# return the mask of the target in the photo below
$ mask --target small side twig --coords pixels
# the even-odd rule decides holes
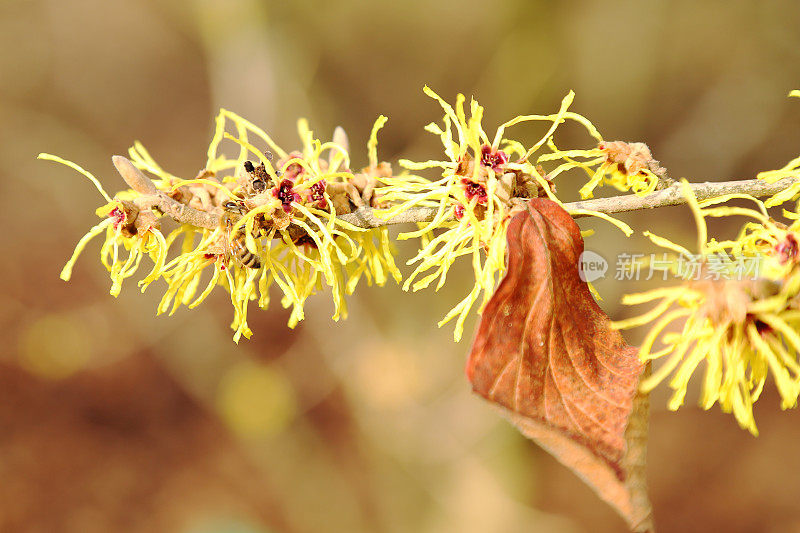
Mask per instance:
[[[680,183],[675,181],[672,185],[643,197],[635,195],[626,195],[581,201],[564,204],[565,209],[569,212],[577,210],[593,210],[608,214],[686,204],[686,199],[682,192]],[[771,184],[764,180],[757,179],[717,182],[689,183],[698,201],[704,200],[730,194],[747,194],[756,198],[768,197],[784,190],[798,179],[792,178],[786,178]]]
[[[219,224],[219,217],[214,214],[200,211],[179,202],[170,197],[162,191],[158,190],[153,181],[146,176],[126,158],[122,156],[114,155],[112,159],[114,165],[129,187],[143,196],[134,202],[141,211],[156,208],[164,214],[178,222],[214,230]]]

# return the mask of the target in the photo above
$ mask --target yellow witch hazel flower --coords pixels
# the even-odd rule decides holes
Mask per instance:
[[[766,206],[769,207],[780,205],[788,201],[796,200],[800,195],[800,155],[789,162],[780,169],[762,172],[757,175],[757,178],[767,181],[769,183],[774,183],[787,178],[793,178],[797,180],[787,188],[774,195],[765,202]],[[800,90],[794,90],[789,93],[789,97],[796,97],[800,98]]]
[[[197,307],[219,284],[228,290],[234,310],[234,341],[253,334],[247,324],[248,303],[255,300],[260,308],[268,307],[270,287],[275,283],[283,294],[282,306],[292,308],[288,326],[293,327],[304,318],[304,303],[310,295],[329,286],[334,304],[334,321],[347,316],[345,295],[353,292],[360,278],[383,285],[389,275],[400,281],[386,230],[365,230],[347,223],[336,216],[376,202],[381,197],[376,187],[378,176],[391,176],[389,165],[377,161],[377,132],[387,119],[380,117],[368,143],[369,166],[357,173],[351,172],[346,135],[338,128],[334,141],[323,143],[316,139],[304,119],[298,123],[303,150],[286,153],[264,131],[238,115],[223,109],[218,116],[205,167],[194,179],[182,179],[163,170],[138,141],[129,151],[132,165],[158,179],[138,178],[156,188],[150,192],[124,191],[111,200],[94,177],[73,164],[50,156],[88,175],[109,202],[99,214],[109,217],[83,238],[65,270],[67,278],[75,260],[90,238],[106,230],[107,237],[100,254],[113,275],[112,294],[117,294],[122,280],[134,273],[144,252],[154,257],[156,267],[141,283],[142,289],[160,277],[168,283],[157,312],[173,314],[179,306]],[[157,220],[171,205],[178,221],[185,212],[201,213],[197,223],[182,223],[165,238],[157,229]],[[238,154],[231,158],[219,149],[226,139],[238,145]],[[131,251],[127,260],[120,262],[117,250],[120,244]],[[167,250],[177,248],[177,256],[166,262]],[[267,148],[261,151],[254,142]]]
[[[275,144],[263,131],[237,115],[223,109],[217,120],[217,131],[211,144],[207,169],[215,173],[228,168],[244,168],[247,174],[243,184],[240,176],[238,180],[241,189],[232,189],[244,199],[229,224],[231,235],[244,235],[247,251],[258,251],[265,268],[259,283],[259,306],[267,305],[266,289],[274,281],[284,293],[282,304],[286,307],[293,306],[288,326],[293,327],[302,319],[305,300],[324,285],[330,286],[335,306],[334,321],[347,315],[345,295],[353,292],[362,276],[381,285],[387,280],[387,273],[399,281],[400,273],[395,265],[386,230],[363,230],[336,217],[367,205],[373,205],[380,198],[375,189],[376,175],[392,171],[387,165],[377,163],[377,132],[386,121],[385,117],[379,117],[368,144],[370,166],[357,173],[351,172],[346,135],[338,128],[333,141],[322,143],[314,137],[305,120],[297,121],[303,150],[288,153]],[[254,281],[246,270],[239,269],[234,275],[234,304],[239,316],[246,317],[246,300],[255,297]],[[224,137],[240,145],[240,153],[236,161],[217,154],[218,144]],[[256,136],[278,155],[278,160],[273,167],[270,157],[257,149],[248,141],[248,134]],[[224,131],[226,121],[232,122],[236,129],[236,137]],[[255,154],[260,160],[259,167],[247,162],[248,153]],[[222,182],[237,183],[237,178],[229,177]]]
[[[104,219],[88,231],[80,240],[72,256],[62,270],[60,277],[66,281],[70,280],[75,262],[86,246],[95,237],[104,233],[105,239],[100,251],[101,261],[109,271],[112,282],[110,294],[115,297],[119,295],[123,281],[136,273],[144,256],[149,256],[154,264],[149,274],[138,283],[142,291],[161,275],[167,253],[167,244],[160,230],[157,218],[141,214],[138,208],[131,200],[137,196],[133,191],[127,191],[112,199],[93,175],[76,164],[53,155],[42,153],[38,158],[63,164],[81,173],[93,183],[106,201],[95,213]]]
[[[386,218],[394,217],[414,207],[431,207],[434,213],[430,223],[420,224],[417,231],[400,234],[399,239],[421,238],[421,250],[408,264],[418,264],[402,288],[416,291],[427,287],[437,279],[436,291],[444,285],[450,268],[459,257],[471,257],[475,280],[475,284],[465,298],[460,302],[439,322],[439,327],[456,318],[454,338],[460,340],[465,319],[480,297],[482,310],[505,271],[506,230],[511,217],[527,198],[546,196],[559,203],[551,185],[551,176],[530,161],[532,157],[546,142],[552,142],[552,136],[560,124],[569,119],[583,125],[596,139],[600,137],[593,125],[585,118],[568,110],[575,95],[571,91],[563,100],[559,111],[555,114],[518,116],[500,126],[491,140],[482,128],[483,109],[475,100],[471,101],[467,117],[464,95],[458,94],[455,106],[450,105],[426,86],[424,92],[439,103],[444,111],[443,126],[433,123],[426,126],[425,130],[439,136],[447,159],[416,162],[401,160],[400,165],[410,170],[442,169],[441,178],[433,181],[409,174],[380,179],[385,184],[384,199],[397,204],[380,212],[379,216]],[[505,129],[521,122],[539,121],[549,124],[549,128],[539,140],[529,148],[517,141],[504,138]],[[628,226],[606,215],[590,211],[582,211],[574,214],[590,214],[609,220],[628,234],[633,233]]]
[[[741,427],[757,435],[752,406],[762,393],[767,377],[771,376],[777,387],[784,409],[796,406],[800,387],[800,333],[800,251],[797,231],[771,220],[762,202],[744,194],[731,194],[697,203],[689,184],[682,182],[683,190],[696,219],[698,231],[698,256],[694,256],[684,247],[648,233],[654,243],[680,255],[677,265],[687,260],[700,268],[675,271],[688,279],[678,285],[625,296],[622,302],[629,305],[658,302],[655,307],[640,316],[615,323],[617,328],[629,328],[654,323],[639,349],[642,361],[665,360],[642,384],[641,389],[647,393],[672,374],[669,384],[674,393],[667,407],[675,411],[683,404],[689,380],[704,360],[705,366],[700,404],[706,410],[718,402],[723,412],[732,412]],[[745,224],[737,239],[730,241],[707,240],[706,217],[749,216],[755,220]],[[747,199],[755,202],[757,209],[717,206],[732,199]],[[756,268],[741,267],[748,262]]]
[[[359,252],[344,266],[348,276],[346,287],[348,295],[352,293],[363,276],[369,285],[373,283],[382,287],[391,276],[398,284],[402,281],[402,275],[394,260],[395,249],[390,239],[388,227],[381,227],[368,230],[358,228],[356,232],[349,235],[360,244]],[[364,207],[376,208],[385,206],[386,200],[383,193],[384,185],[381,180],[392,178],[392,169],[390,163],[378,161],[377,150],[377,134],[388,120],[382,114],[375,122],[367,144],[368,152],[368,166],[351,176],[350,181],[341,183],[335,191],[339,193],[333,197],[341,203],[345,194],[351,205],[357,209]],[[345,146],[347,141],[342,130],[337,130],[341,137],[336,141]],[[337,213],[346,213],[349,206],[337,209]]]
[[[597,148],[586,150],[559,150],[552,141],[547,143],[553,152],[539,157],[538,162],[563,160],[564,162],[549,174],[552,178],[570,169],[579,168],[585,171],[591,179],[578,191],[583,199],[592,198],[594,189],[603,183],[623,192],[631,191],[640,196],[645,196],[654,191],[659,182],[659,178],[664,178],[666,172],[653,157],[647,145],[641,142],[629,143],[622,141],[603,141],[599,134],[594,135],[598,142]],[[596,129],[589,132],[596,133]],[[587,159],[582,161],[576,158]]]

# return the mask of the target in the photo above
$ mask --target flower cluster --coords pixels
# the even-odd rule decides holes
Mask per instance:
[[[554,132],[564,120],[572,120],[584,126],[593,137],[600,139],[597,129],[585,118],[568,110],[575,95],[571,92],[563,99],[560,109],[555,114],[518,116],[500,126],[491,140],[482,127],[483,108],[475,100],[471,101],[468,115],[465,109],[465,97],[459,93],[454,107],[426,86],[424,92],[438,102],[444,111],[443,124],[429,123],[425,129],[441,138],[445,159],[420,162],[401,160],[400,165],[409,170],[416,171],[438,168],[442,170],[440,179],[430,180],[408,173],[381,180],[386,184],[385,199],[397,203],[378,215],[388,219],[415,207],[431,207],[435,213],[430,223],[420,224],[417,231],[400,234],[399,239],[421,238],[420,252],[408,262],[417,266],[404,283],[404,290],[421,290],[437,280],[436,290],[444,285],[450,268],[459,257],[466,256],[472,260],[475,282],[469,293],[439,322],[439,327],[456,318],[454,337],[458,341],[462,335],[464,320],[480,298],[480,309],[487,302],[505,271],[506,230],[512,215],[523,207],[525,199],[546,196],[559,203],[551,179],[566,168],[562,165],[550,174],[539,165],[532,162],[534,156],[546,143],[552,145]],[[540,139],[528,148],[519,141],[505,138],[505,129],[517,124],[531,121],[544,122],[548,127]],[[614,223],[628,235],[632,232],[628,226],[604,214],[588,211],[574,213],[595,215]]]
[[[347,137],[339,127],[329,142],[317,140],[304,119],[298,122],[301,149],[287,153],[262,129],[229,110],[220,111],[202,172],[188,180],[165,171],[138,141],[129,151],[129,158],[114,161],[131,188],[109,197],[96,178],[75,164],[51,155],[40,156],[75,168],[94,183],[106,201],[96,212],[103,220],[82,237],[61,276],[68,280],[78,255],[94,236],[105,235],[100,258],[111,274],[111,295],[119,294],[124,280],[134,275],[146,255],[154,265],[138,285],[144,290],[159,279],[166,283],[157,313],[175,313],[180,306],[197,307],[220,285],[228,291],[234,310],[234,340],[252,335],[246,321],[250,301],[266,309],[273,284],[281,294],[281,305],[291,309],[290,328],[303,319],[306,299],[323,288],[331,291],[335,320],[347,317],[346,298],[362,280],[383,286],[390,278],[401,281],[387,227],[365,229],[349,223],[341,216],[363,208],[372,208],[385,220],[423,207],[433,215],[413,231],[400,234],[398,239],[420,239],[419,252],[407,264],[415,266],[402,287],[407,290],[444,287],[451,267],[462,257],[470,259],[475,280],[467,294],[438,324],[455,320],[454,337],[460,340],[467,316],[477,305],[479,313],[506,271],[506,233],[509,221],[530,198],[547,197],[560,204],[554,184],[561,174],[574,168],[588,175],[579,193],[587,199],[601,183],[642,196],[653,192],[665,174],[645,144],[605,141],[590,120],[569,110],[575,95],[570,91],[555,114],[517,116],[498,127],[491,139],[482,127],[483,107],[459,94],[452,106],[426,86],[423,91],[445,111],[441,123],[430,123],[424,128],[442,141],[444,157],[419,162],[400,160],[404,171],[396,175],[388,163],[377,160],[377,135],[387,118],[377,119],[367,144],[367,167],[352,171]],[[718,258],[763,254],[765,282],[692,283],[626,298],[628,303],[662,300],[654,311],[620,324],[620,328],[661,320],[641,355],[647,360],[669,354],[669,361],[645,384],[652,387],[684,361],[672,383],[677,393],[671,405],[679,406],[697,359],[720,357],[721,381],[708,380],[706,397],[735,412],[741,423],[751,427],[749,406],[760,391],[761,368],[771,369],[789,406],[797,384],[788,385],[774,365],[762,365],[768,354],[750,338],[751,325],[780,361],[785,359],[775,343],[784,342],[783,323],[793,328],[797,287],[798,221],[786,227],[769,219],[763,203],[750,210],[718,205],[743,195],[729,195],[699,203],[690,199],[699,224],[701,255]],[[751,216],[736,241],[707,241],[705,217]],[[567,120],[587,131],[593,148],[559,149],[553,136]],[[686,340],[711,333],[730,339],[730,351],[747,341],[753,352],[739,352],[742,360],[706,344],[719,338],[709,337],[685,359]],[[544,124],[542,135],[531,145],[506,137],[506,130],[524,121]],[[685,336],[661,336],[668,348],[651,353],[652,343],[673,320],[688,317]],[[796,176],[800,164],[796,159],[783,169],[758,176],[769,181]],[[626,224],[600,212],[572,209],[570,214],[602,217],[629,235],[633,232]],[[653,241],[683,256],[692,256],[687,249],[648,233]],[[795,185],[766,202],[768,207],[796,197]],[[746,312],[713,310],[732,302],[747,302]],[[162,218],[178,220],[179,224],[162,233]],[[438,169],[441,173],[432,180],[413,173]],[[673,304],[683,307],[682,312],[663,315]]]
[[[302,119],[298,127],[303,149],[287,154],[263,130],[228,110],[220,111],[204,168],[194,179],[182,179],[163,170],[138,141],[129,151],[131,160],[114,161],[132,188],[110,198],[95,177],[71,162],[44,153],[40,157],[65,164],[86,175],[97,187],[107,202],[96,213],[104,219],[82,238],[61,275],[67,281],[78,256],[92,238],[105,232],[105,241],[101,248],[101,259],[112,275],[111,295],[118,296],[123,280],[134,275],[144,255],[150,255],[155,266],[140,283],[141,290],[160,278],[167,284],[157,312],[173,314],[181,305],[196,307],[220,284],[229,292],[234,309],[234,340],[252,335],[246,321],[249,302],[254,299],[261,308],[268,307],[271,285],[277,285],[282,293],[282,304],[292,309],[288,324],[291,328],[304,318],[303,307],[309,295],[329,286],[334,304],[334,321],[347,316],[345,294],[353,293],[361,277],[382,286],[390,276],[401,281],[386,229],[363,230],[336,217],[361,207],[379,205],[378,178],[392,175],[389,165],[377,161],[377,132],[386,120],[380,116],[368,143],[369,165],[359,172],[351,171],[346,134],[338,128],[333,141],[321,143]],[[174,207],[180,215],[187,211],[203,214],[214,223],[181,224],[164,237],[159,228],[165,205]],[[238,147],[238,156],[230,157],[219,147],[228,139]],[[149,173],[155,179],[125,177],[142,171]],[[168,252],[177,248],[177,256],[167,261]],[[129,251],[127,258],[120,255],[120,247]]]
[[[552,178],[575,166],[589,167],[597,161],[578,164],[571,158],[589,155],[606,158],[586,187],[594,188],[599,175],[627,175],[626,187],[642,192],[640,178],[653,185],[648,173],[653,166],[646,147],[621,143],[604,143],[597,129],[584,117],[568,110],[575,96],[570,91],[555,114],[518,116],[501,125],[491,140],[482,127],[483,108],[473,99],[467,116],[464,96],[459,94],[453,107],[425,86],[424,92],[437,101],[445,112],[441,126],[431,122],[425,129],[441,138],[446,158],[421,162],[400,160],[405,172],[395,176],[390,165],[377,159],[377,134],[387,119],[380,116],[367,142],[368,165],[356,173],[350,169],[347,137],[339,127],[330,142],[318,141],[303,119],[298,124],[302,149],[286,153],[265,131],[229,110],[220,110],[203,170],[193,179],[183,179],[164,170],[138,141],[129,151],[130,160],[115,163],[142,171],[153,178],[134,178],[142,186],[133,186],[110,199],[95,178],[76,165],[53,156],[43,156],[77,168],[96,184],[108,202],[97,213],[106,218],[81,240],[62,277],[68,279],[75,260],[90,238],[104,232],[103,261],[112,273],[112,294],[118,294],[123,280],[133,275],[145,253],[153,258],[154,268],[141,284],[142,290],[159,278],[168,284],[157,312],[173,314],[182,304],[193,308],[203,302],[218,284],[228,289],[234,309],[234,339],[252,334],[247,325],[248,303],[254,299],[262,309],[268,305],[270,287],[275,284],[282,293],[282,305],[291,307],[290,328],[302,320],[305,300],[324,286],[330,288],[334,304],[334,319],[347,316],[345,295],[353,292],[362,278],[382,286],[390,276],[400,283],[402,277],[395,263],[387,228],[364,229],[347,223],[340,216],[363,207],[376,208],[379,217],[390,218],[416,207],[433,208],[433,219],[398,237],[421,239],[420,253],[408,263],[417,265],[405,282],[404,289],[421,290],[436,281],[437,290],[443,286],[452,265],[460,256],[470,257],[476,281],[467,295],[438,325],[456,319],[455,338],[460,339],[466,317],[478,301],[484,306],[505,271],[505,234],[509,220],[529,198],[547,196],[558,203]],[[567,119],[581,125],[599,145],[600,149],[557,151],[553,134]],[[545,133],[531,146],[504,137],[507,128],[523,122],[540,122],[546,125]],[[630,235],[631,228],[606,214],[589,211],[572,211],[577,215],[595,215],[609,221]],[[165,214],[181,223],[165,236],[160,231],[160,218]],[[440,178],[430,180],[410,173],[435,168],[443,170]],[[540,164],[565,159],[548,173]],[[118,253],[120,245],[131,253],[123,261]],[[223,149],[223,142],[234,148],[235,157]],[[168,251],[175,249],[179,254],[167,262]],[[187,221],[183,216],[186,212],[200,213]],[[552,152],[538,155],[546,145]],[[622,182],[609,178],[617,188]]]
[[[729,258],[745,256],[759,256],[762,260],[759,279],[716,279],[690,280],[678,285],[625,296],[622,303],[633,305],[658,301],[656,306],[640,316],[615,323],[620,329],[654,323],[639,350],[643,362],[664,358],[664,362],[640,386],[646,392],[672,375],[669,385],[674,391],[668,406],[674,411],[683,404],[690,378],[705,360],[705,373],[700,404],[706,410],[718,402],[723,411],[732,413],[743,428],[757,434],[752,407],[762,391],[768,376],[772,377],[780,394],[782,408],[795,407],[800,393],[800,333],[800,247],[800,215],[785,213],[793,221],[789,226],[772,220],[761,201],[743,194],[731,194],[698,203],[688,184],[683,182],[683,191],[694,214],[698,230],[698,251],[702,257]],[[754,220],[745,223],[736,239],[725,241],[708,239],[706,217],[746,216]],[[683,256],[691,256],[689,250],[666,239],[647,233],[653,242]],[[755,203],[756,209],[717,205],[735,199],[746,199]]]

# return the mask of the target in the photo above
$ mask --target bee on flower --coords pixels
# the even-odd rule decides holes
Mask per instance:
[[[109,202],[97,212],[106,218],[80,241],[62,276],[68,279],[75,261],[91,237],[107,232],[100,256],[111,272],[113,296],[118,294],[123,280],[134,274],[144,254],[152,256],[156,267],[140,284],[143,289],[161,277],[168,284],[157,312],[173,314],[182,305],[197,307],[219,284],[229,292],[234,311],[234,341],[253,334],[247,324],[248,303],[255,300],[261,309],[268,307],[270,286],[276,285],[282,293],[281,305],[291,309],[289,327],[294,327],[303,317],[306,298],[328,286],[334,302],[334,320],[347,317],[345,294],[352,293],[361,277],[383,285],[388,275],[401,280],[385,228],[368,231],[340,220],[337,216],[380,201],[376,185],[379,176],[391,175],[391,168],[377,161],[377,131],[386,119],[379,118],[368,144],[369,166],[357,174],[351,171],[345,134],[338,128],[334,141],[323,143],[315,138],[306,121],[297,123],[303,149],[286,153],[264,131],[231,111],[219,112],[205,167],[194,179],[183,179],[162,169],[138,141],[129,151],[130,160],[115,155],[114,163],[131,189],[109,198],[96,179],[75,164],[52,156],[42,156],[68,165],[90,178]],[[167,215],[181,223],[165,237],[159,228],[161,215]],[[239,150],[232,158],[220,146],[230,140]],[[131,252],[127,258],[120,258],[120,246]],[[172,260],[166,260],[169,250],[178,252]]]
[[[491,140],[482,127],[483,108],[474,99],[470,103],[468,116],[465,110],[465,97],[459,94],[453,107],[426,86],[424,92],[439,103],[444,111],[443,124],[429,123],[424,129],[440,137],[446,159],[417,162],[401,160],[399,164],[411,172],[436,168],[441,169],[441,178],[432,180],[407,173],[380,180],[385,184],[384,198],[395,204],[379,214],[386,219],[394,217],[414,207],[429,207],[434,212],[431,221],[420,225],[416,231],[399,234],[399,239],[421,238],[421,249],[408,264],[416,264],[415,270],[406,278],[403,289],[416,291],[428,287],[436,280],[436,291],[444,285],[450,268],[459,257],[468,257],[472,261],[475,283],[467,295],[439,323],[439,327],[455,318],[454,338],[459,341],[463,332],[463,323],[478,300],[482,309],[505,272],[506,230],[511,217],[522,208],[526,199],[546,196],[557,202],[552,181],[553,175],[532,162],[532,158],[545,143],[552,142],[552,136],[560,124],[568,119],[578,122],[599,139],[599,134],[587,119],[568,110],[575,96],[571,91],[563,100],[556,114],[519,116],[501,125]],[[539,121],[548,124],[548,129],[538,141],[527,149],[521,142],[504,138],[506,128],[527,121]],[[587,211],[579,213],[596,215],[613,222],[630,235],[631,229],[607,215]]]
[[[663,360],[662,364],[640,385],[642,391],[648,392],[671,375],[669,385],[674,392],[667,407],[675,411],[683,404],[690,379],[705,361],[700,404],[705,410],[718,403],[723,411],[732,413],[741,427],[757,435],[752,406],[762,393],[767,378],[771,377],[780,395],[782,409],[795,407],[800,389],[800,334],[800,270],[798,266],[798,229],[771,220],[762,202],[744,194],[734,194],[697,202],[689,185],[683,181],[682,188],[697,222],[700,275],[674,286],[624,296],[623,303],[630,305],[658,302],[651,310],[637,317],[617,322],[615,327],[626,328],[653,324],[640,347],[640,358],[644,361]],[[736,240],[726,241],[708,240],[706,217],[750,216]],[[739,275],[737,257],[759,257],[758,270],[750,277]],[[658,236],[647,234],[653,242],[684,257],[692,256],[686,248]],[[735,198],[752,200],[756,205],[756,209],[715,205]],[[721,262],[724,275],[709,275],[712,256],[718,274]]]

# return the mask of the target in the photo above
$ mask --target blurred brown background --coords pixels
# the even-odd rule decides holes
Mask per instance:
[[[781,165],[800,151],[800,103],[785,98],[790,89],[800,87],[800,4],[795,0],[755,2],[640,1],[382,2],[258,2],[254,0],[1,0],[0,5],[0,194],[4,258],[0,266],[0,531],[251,533],[282,532],[621,532],[623,523],[568,471],[522,437],[471,392],[462,372],[469,338],[454,346],[450,328],[436,330],[435,323],[467,289],[466,269],[440,293],[405,294],[395,287],[359,290],[348,321],[334,325],[327,295],[312,298],[304,324],[287,330],[285,311],[252,312],[253,340],[234,346],[228,325],[233,313],[222,291],[194,311],[181,310],[172,318],[154,317],[157,289],[141,296],[130,282],[116,301],[108,295],[108,276],[96,260],[97,242],[81,258],[69,285],[57,277],[79,237],[93,224],[100,198],[87,181],[68,169],[34,159],[41,150],[65,156],[98,175],[111,192],[122,185],[109,161],[139,138],[163,166],[177,175],[192,176],[203,165],[216,109],[222,105],[265,127],[285,148],[295,147],[295,119],[304,115],[322,137],[340,123],[349,131],[356,166],[370,127],[380,112],[391,118],[379,141],[382,159],[428,158],[439,142],[421,128],[441,116],[438,106],[420,92],[425,82],[450,101],[459,90],[486,105],[486,130],[516,114],[553,112],[569,88],[578,92],[573,109],[590,117],[608,139],[645,140],[673,176],[707,180],[744,178]],[[693,397],[677,415],[665,411],[665,390],[655,393],[649,472],[659,531],[800,531],[799,413],[780,411],[772,390],[758,404],[759,439],[739,430],[731,416],[695,408]],[[626,221],[692,245],[695,230],[685,208],[627,216]],[[611,259],[620,251],[651,250],[640,236],[626,240],[602,224],[587,223],[599,231],[586,245]],[[619,295],[642,287],[605,280],[597,284],[613,317],[632,314],[616,305]],[[581,176],[559,182],[564,199],[572,198]],[[520,127],[514,135],[532,140],[537,131]],[[563,146],[588,140],[565,136]]]

